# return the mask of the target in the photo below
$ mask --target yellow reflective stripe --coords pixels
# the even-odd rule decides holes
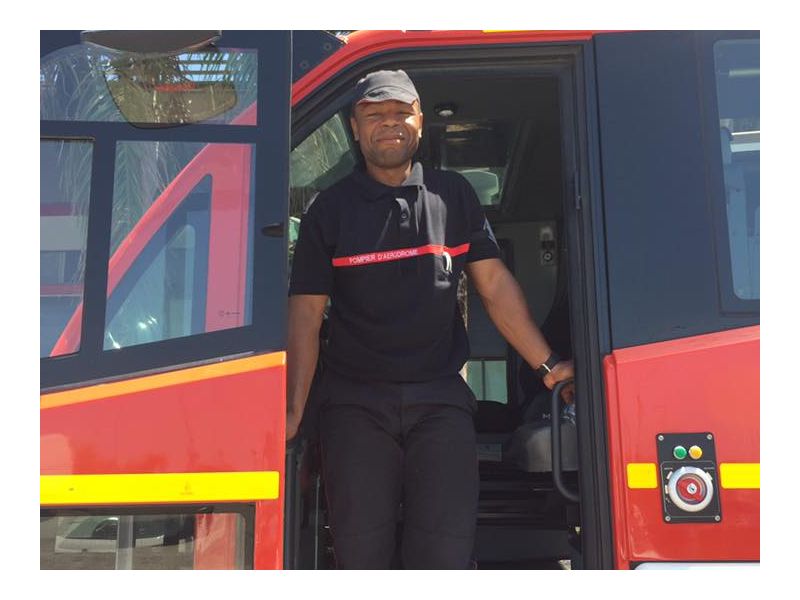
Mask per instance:
[[[719,467],[720,475],[720,487],[727,489],[760,489],[760,463],[721,463]],[[629,489],[654,489],[658,487],[658,482],[656,464],[652,463],[628,463],[627,468],[627,483]]]
[[[275,499],[279,497],[279,473],[275,471],[262,472],[182,473],[152,474],[57,475],[40,477],[40,504],[45,505],[120,504],[201,502],[251,501]]]
[[[760,463],[720,463],[720,486],[726,489],[760,489]]]
[[[653,463],[629,463],[627,466],[627,481],[629,489],[654,489],[658,487],[656,465]]]

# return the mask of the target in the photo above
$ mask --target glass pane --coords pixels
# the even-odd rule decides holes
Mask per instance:
[[[317,192],[330,186],[351,172],[356,163],[356,156],[349,133],[349,127],[341,115],[337,113],[317,129],[290,153],[290,201],[289,252],[290,266],[299,229],[300,220],[310,201]]]
[[[515,133],[519,128],[519,124],[493,121],[494,122],[468,122],[447,124],[440,137],[442,168],[459,172],[470,182],[483,206],[500,205],[503,182],[510,158]]]
[[[198,568],[244,568],[245,520],[241,513],[216,513],[212,515],[179,514],[63,515],[44,516],[40,518],[40,569],[157,569],[188,570]]]
[[[196,303],[194,296],[194,269],[196,254],[196,231],[191,225],[180,223],[178,232],[165,241],[168,236],[166,228],[154,241],[161,249],[128,295],[124,299],[106,328],[105,349],[127,346],[202,333],[202,315],[192,310]],[[192,319],[193,314],[200,319],[193,328]],[[197,302],[201,302],[205,289],[202,289]]]
[[[507,388],[506,361],[501,361],[484,361],[485,372],[486,394],[485,400],[503,403],[508,403]]]
[[[109,291],[104,348],[111,349],[248,325],[252,318],[246,311],[251,290],[250,247],[252,243],[252,206],[254,199],[252,172],[255,152],[251,145],[172,142],[122,142],[117,145],[109,272]]]
[[[467,361],[466,366],[467,382],[476,397],[476,399],[480,401],[485,399],[484,381],[483,370],[483,365],[482,361]]]
[[[254,105],[257,95],[257,55],[255,51],[221,49],[191,52],[169,57],[114,53],[90,45],[75,45],[54,52],[43,59],[40,66],[40,120],[97,121],[127,121],[151,126],[195,123],[255,125],[255,110],[245,111]]]
[[[92,155],[92,143],[81,141],[42,141],[40,145],[40,357],[54,356],[77,351],[80,339],[80,318],[76,311],[83,298]],[[76,323],[70,328],[74,343],[58,342],[74,315]]]
[[[760,295],[760,67],[759,41],[755,40],[718,41],[714,46],[720,134],[731,262],[734,294],[742,299],[758,299]]]

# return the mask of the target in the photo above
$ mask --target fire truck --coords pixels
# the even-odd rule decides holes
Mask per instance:
[[[349,128],[349,96],[359,77],[378,69],[405,69],[419,89],[426,124],[416,159],[428,168],[458,171],[472,184],[533,316],[555,351],[576,363],[576,402],[565,407],[496,331],[469,280],[462,281],[459,302],[472,353],[462,372],[479,402],[475,418],[481,483],[474,560],[479,569],[646,569],[760,562],[759,355],[760,68],[758,31],[361,31],[338,35],[322,31],[42,31],[40,74],[41,241],[40,564],[43,569],[327,569],[335,566],[313,425],[315,397],[298,438],[285,442],[287,280],[299,224],[312,196],[356,168],[361,158]]]

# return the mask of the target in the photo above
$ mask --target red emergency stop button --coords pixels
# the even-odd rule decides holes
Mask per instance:
[[[693,504],[698,504],[703,501],[706,495],[706,487],[704,482],[699,477],[692,475],[686,475],[680,479],[676,487],[678,495],[686,502]]]
[[[694,467],[682,467],[671,474],[667,488],[669,497],[676,506],[685,512],[699,512],[708,506],[713,496],[713,483],[709,474],[701,469]]]

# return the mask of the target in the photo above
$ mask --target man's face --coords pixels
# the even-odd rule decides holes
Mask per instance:
[[[394,100],[380,102],[363,102],[356,105],[351,121],[352,129],[367,163],[387,169],[400,167],[410,161],[418,146],[422,131],[423,117],[417,102],[410,104]]]

